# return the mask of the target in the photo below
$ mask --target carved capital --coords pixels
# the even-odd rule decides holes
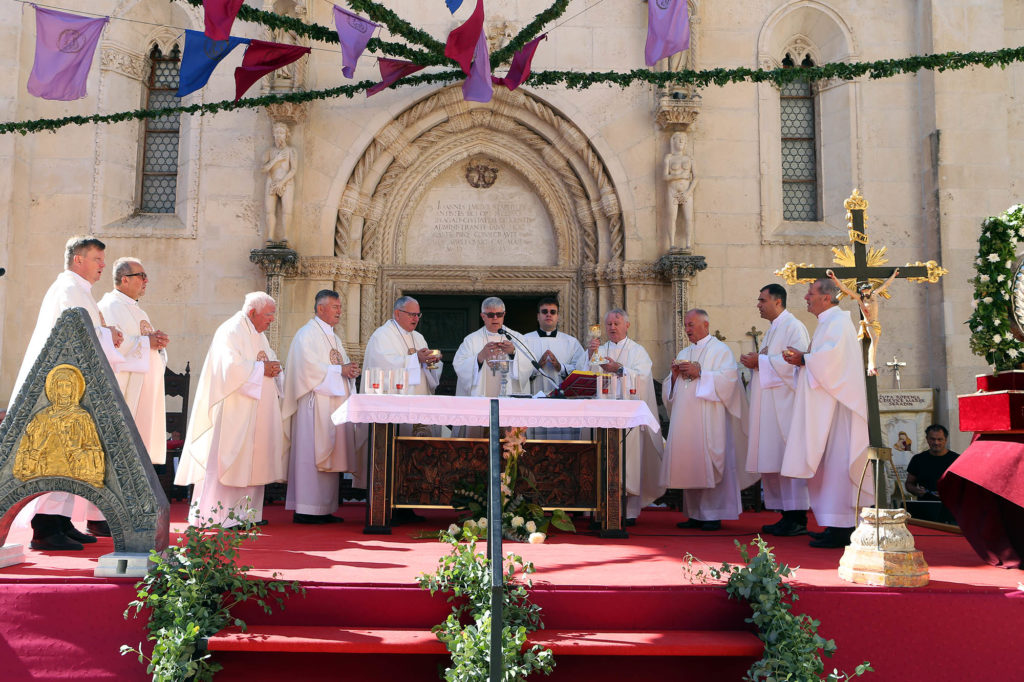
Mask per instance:
[[[115,72],[141,82],[147,78],[149,70],[149,64],[145,56],[132,53],[115,46],[106,46],[102,48],[100,61],[101,69]]]
[[[656,116],[656,121],[660,129],[674,131],[681,130],[685,131],[693,126],[700,112],[702,101],[698,99],[679,99],[672,97],[664,97],[660,99]]]
[[[281,122],[292,126],[301,123],[305,120],[307,113],[307,103],[279,102],[267,105],[266,109],[273,123]]]
[[[287,248],[263,248],[250,250],[250,261],[258,265],[267,277],[280,276],[294,276],[297,270],[298,255],[295,250]]]
[[[640,284],[660,284],[664,281],[662,275],[658,268],[657,263],[653,263],[642,261],[625,261],[622,267],[622,275],[623,283],[627,285]]]
[[[687,254],[680,252],[669,252],[663,256],[655,263],[654,267],[666,280],[674,282],[685,279],[691,279],[697,272],[707,269],[707,264],[704,256]]]

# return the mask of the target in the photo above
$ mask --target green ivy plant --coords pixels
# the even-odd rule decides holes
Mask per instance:
[[[837,648],[834,640],[826,640],[818,634],[819,622],[804,614],[792,614],[792,605],[798,598],[791,585],[783,580],[795,572],[787,565],[777,563],[771,549],[761,537],[753,540],[758,552],[751,558],[750,546],[735,542],[745,566],[736,566],[725,563],[718,567],[696,568],[694,555],[687,553],[684,571],[694,583],[725,579],[729,598],[746,600],[752,608],[752,615],[744,621],[754,624],[765,647],[763,656],[748,669],[744,680],[772,682],[790,680],[803,682],[823,679],[829,682],[839,682],[874,671],[867,661],[857,666],[852,675],[835,669],[822,678],[824,667],[821,654],[831,658]]]
[[[211,522],[201,527],[188,526],[177,542],[161,553],[153,551],[150,558],[152,565],[146,576],[137,584],[137,598],[130,603],[124,615],[126,619],[134,612],[136,618],[144,609],[149,612],[147,641],[153,642],[152,654],[147,656],[141,641],[136,647],[122,645],[121,655],[136,654],[155,682],[209,681],[222,666],[213,661],[209,652],[201,650],[200,641],[231,625],[245,629],[245,622],[231,615],[232,608],[240,602],[253,600],[269,615],[275,606],[283,608],[283,594],[288,591],[305,595],[305,589],[297,582],[267,581],[246,577],[252,567],[237,565],[239,549],[243,542],[260,534],[255,526],[247,523],[229,528]]]
[[[490,560],[477,549],[478,539],[472,526],[455,533],[441,531],[441,541],[451,544],[451,552],[439,560],[436,574],[422,574],[418,584],[433,595],[439,592],[447,594],[452,610],[445,621],[431,629],[450,651],[451,665],[446,669],[444,679],[448,682],[485,682],[489,679],[491,617],[491,591]],[[555,664],[552,651],[540,645],[526,646],[528,633],[544,627],[540,615],[540,607],[530,602],[528,591],[533,581],[527,577],[535,571],[533,564],[510,552],[505,558],[505,569],[502,613],[503,677],[504,682],[519,682],[534,673],[550,674]]]
[[[970,346],[974,353],[982,357],[997,371],[1018,368],[1024,360],[1024,345],[1011,333],[1011,301],[1013,289],[1013,267],[1017,247],[1024,239],[1024,206],[1016,204],[998,216],[989,217],[983,222],[975,265],[976,274],[972,280],[974,287],[974,311],[968,321],[971,332]]]

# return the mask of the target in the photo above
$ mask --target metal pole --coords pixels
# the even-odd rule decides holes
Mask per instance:
[[[503,576],[501,498],[501,452],[499,422],[499,401],[493,398],[490,403],[489,456],[489,481],[487,527],[488,554],[490,561],[492,579],[491,596],[491,615],[490,682],[501,682],[503,675],[503,650],[502,641],[503,619],[502,609],[503,603]]]

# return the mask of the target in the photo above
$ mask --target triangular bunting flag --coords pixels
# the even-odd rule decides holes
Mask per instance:
[[[452,14],[453,14],[460,8],[463,3],[463,0],[445,0],[446,5]]]
[[[202,88],[206,85],[213,72],[223,59],[239,44],[248,44],[251,40],[232,36],[226,41],[216,41],[209,38],[203,33],[197,31],[186,29],[185,45],[179,73],[179,86],[176,96],[182,97]]]
[[[446,42],[445,56],[457,61],[465,74],[469,75],[478,38],[483,29],[484,14],[483,9],[483,0],[477,0],[477,5],[472,15],[460,26],[452,30]]]
[[[334,17],[343,57],[343,75],[347,78],[352,78],[359,58],[365,49],[368,42],[379,25],[334,5]]]
[[[367,97],[374,95],[387,88],[401,78],[416,72],[424,68],[424,66],[415,64],[407,61],[384,58],[379,58],[378,61],[382,81],[367,90]]]
[[[35,57],[27,85],[28,93],[48,100],[72,101],[86,96],[86,84],[92,61],[100,35],[109,18],[90,18],[34,6],[36,11],[36,34]]]
[[[464,99],[468,101],[487,102],[491,101],[493,94],[493,88],[489,57],[489,53],[486,36],[481,30],[474,53],[474,60],[469,74],[462,87]]]
[[[258,80],[265,75],[297,60],[304,55],[311,52],[311,48],[288,44],[274,43],[252,39],[244,55],[241,66],[237,67],[235,71],[236,91],[236,102]]]
[[[503,85],[513,91],[529,78],[533,58],[540,41],[547,38],[547,34],[542,34],[525,45],[515,53],[508,72],[504,78],[492,77],[494,83]]]
[[[648,5],[648,32],[645,50],[645,59],[647,66],[654,66],[659,60],[689,48],[690,33],[687,0],[649,0]]]
[[[205,35],[211,39],[221,41],[229,39],[233,23],[243,3],[243,0],[203,0],[204,13]]]

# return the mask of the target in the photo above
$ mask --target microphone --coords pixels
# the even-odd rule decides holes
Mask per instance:
[[[503,325],[498,331],[515,345],[519,345],[528,354],[531,364],[539,374],[553,383],[557,387],[560,383],[544,372],[536,357],[525,343],[516,339],[508,328]]]

